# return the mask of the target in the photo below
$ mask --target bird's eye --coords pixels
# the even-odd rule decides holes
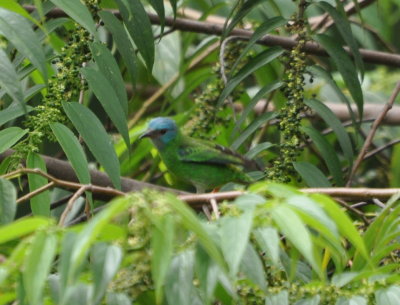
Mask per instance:
[[[167,131],[167,129],[161,129],[160,132],[161,135],[164,135]]]

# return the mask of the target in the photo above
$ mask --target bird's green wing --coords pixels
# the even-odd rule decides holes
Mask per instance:
[[[225,147],[212,143],[204,141],[190,139],[181,144],[178,149],[178,156],[181,161],[186,162],[212,164],[227,165],[231,164],[236,165],[244,165],[244,161],[240,155]]]

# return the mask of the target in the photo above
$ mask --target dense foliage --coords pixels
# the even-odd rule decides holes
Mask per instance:
[[[321,194],[304,194],[296,188],[346,186],[399,187],[400,171],[397,132],[400,119],[385,117],[381,104],[392,106],[400,90],[399,75],[394,68],[399,66],[397,31],[400,8],[396,1],[335,1],[199,0],[193,1],[87,0],[13,1],[0,2],[0,192],[0,304],[280,304],[380,304],[400,304],[400,234],[398,197],[365,192],[333,199]],[[173,189],[192,191],[191,186],[169,174],[150,141],[137,139],[150,119],[157,116],[172,116],[186,134],[222,144],[256,161],[264,170],[251,173],[258,180],[233,200],[226,200],[218,205],[212,197],[188,206]],[[244,186],[228,183],[221,190],[243,190]],[[160,186],[169,186],[172,193],[160,191]],[[122,176],[152,184],[123,180]]]

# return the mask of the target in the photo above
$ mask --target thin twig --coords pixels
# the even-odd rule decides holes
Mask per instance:
[[[364,160],[365,160],[377,154],[386,149],[399,143],[400,143],[400,139],[395,139],[391,141],[382,146],[378,147],[375,149],[371,151],[364,156]]]
[[[344,201],[338,198],[335,198],[335,202],[336,201],[345,208],[345,209],[350,211],[361,217],[364,222],[364,223],[368,225],[370,223],[369,219],[365,216],[365,214],[355,208],[351,205],[348,204]]]
[[[35,196],[55,186],[55,184],[53,181],[49,183],[21,197],[16,200],[17,205],[18,204],[30,199]]]
[[[59,221],[59,226],[64,226],[64,225],[66,218],[71,210],[72,210],[73,206],[76,201],[84,192],[89,190],[90,186],[91,185],[82,185],[75,193],[70,199],[67,204],[67,205],[62,214]]]
[[[365,154],[366,154],[369,147],[370,146],[377,129],[389,110],[391,109],[394,102],[396,98],[400,91],[400,82],[398,82],[388,102],[384,107],[379,115],[374,122],[369,133],[359,154],[353,166],[346,185],[348,188],[351,184],[355,173],[359,167],[364,158]]]
[[[213,220],[212,219],[212,217],[208,207],[206,206],[208,205],[202,205],[202,208],[203,212],[209,221]]]
[[[211,206],[216,219],[219,219],[220,217],[220,213],[218,208],[217,201],[216,202],[215,198],[211,198],[210,201]]]

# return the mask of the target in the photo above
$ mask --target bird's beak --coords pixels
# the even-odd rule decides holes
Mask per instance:
[[[154,136],[155,130],[151,129],[147,129],[144,133],[140,135],[138,139],[140,139],[138,140],[142,139],[146,137],[152,138]]]

